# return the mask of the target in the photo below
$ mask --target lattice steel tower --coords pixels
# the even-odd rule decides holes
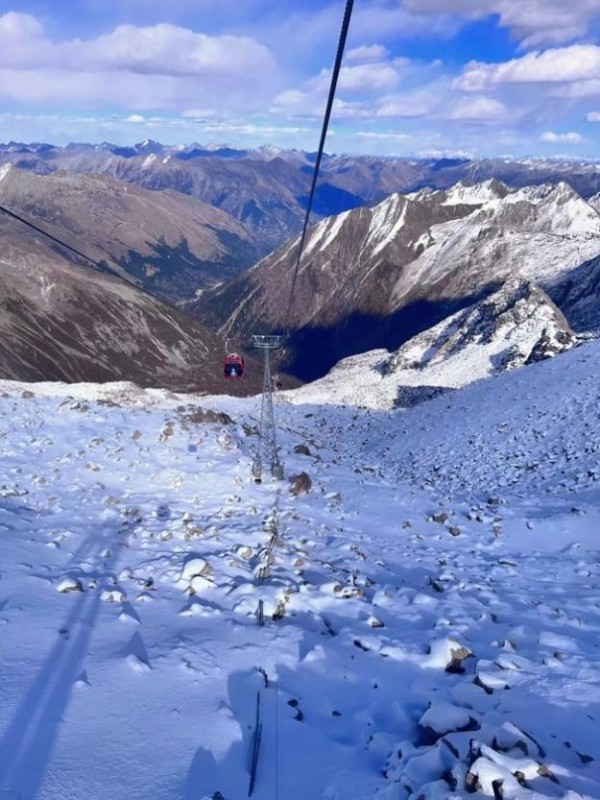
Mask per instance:
[[[263,351],[264,361],[264,374],[261,404],[261,410],[259,436],[256,452],[252,467],[252,476],[256,482],[261,482],[264,464],[268,464],[272,476],[277,480],[283,479],[283,466],[279,459],[277,450],[273,398],[273,387],[270,358],[271,351],[279,349],[283,337],[279,335],[253,335],[254,345]]]

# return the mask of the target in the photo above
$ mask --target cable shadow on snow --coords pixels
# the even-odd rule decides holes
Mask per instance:
[[[83,666],[99,613],[101,588],[87,590],[70,597],[72,605],[69,613],[58,629],[56,641],[8,726],[0,743],[0,792],[14,792],[13,796],[22,800],[34,800],[38,793],[51,760],[57,737],[75,685],[83,671]],[[65,568],[65,572],[73,571],[85,561],[87,577],[110,574],[119,554],[119,540],[124,534],[112,528],[101,533],[95,530],[88,534]],[[107,548],[111,549],[111,554],[107,559],[100,556]]]
[[[247,797],[250,777],[252,741],[256,722],[256,702],[257,694],[263,684],[263,677],[256,671],[239,671],[231,674],[228,679],[228,705],[219,709],[219,713],[229,712],[232,724],[237,725],[236,736],[224,757],[218,760],[212,751],[202,746],[197,749],[190,766],[183,789],[182,800],[236,800]]]

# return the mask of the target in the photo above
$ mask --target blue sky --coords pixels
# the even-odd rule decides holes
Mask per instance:
[[[222,142],[245,148],[265,144],[315,150],[344,6],[341,0],[21,0],[0,0],[0,141],[76,141],[130,143],[150,138],[173,144]],[[407,0],[357,0],[327,147],[332,152],[387,154],[562,155],[600,157],[600,0]]]

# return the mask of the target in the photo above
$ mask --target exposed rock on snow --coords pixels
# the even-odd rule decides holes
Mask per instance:
[[[303,493],[308,493],[312,486],[312,481],[309,475],[305,472],[301,472],[290,479],[290,488],[289,490],[291,494],[296,496]]]
[[[57,591],[62,593],[83,592],[83,586],[80,580],[69,578],[64,578],[57,586]]]

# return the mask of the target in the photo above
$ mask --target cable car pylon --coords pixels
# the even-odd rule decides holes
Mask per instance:
[[[258,444],[252,467],[252,476],[255,482],[260,483],[262,479],[264,466],[267,464],[273,478],[277,480],[282,480],[284,475],[283,465],[279,459],[277,448],[273,398],[273,384],[271,370],[270,353],[280,347],[284,336],[278,335],[261,335],[253,334],[254,346],[263,351],[264,363],[264,373],[261,403],[261,411]]]

